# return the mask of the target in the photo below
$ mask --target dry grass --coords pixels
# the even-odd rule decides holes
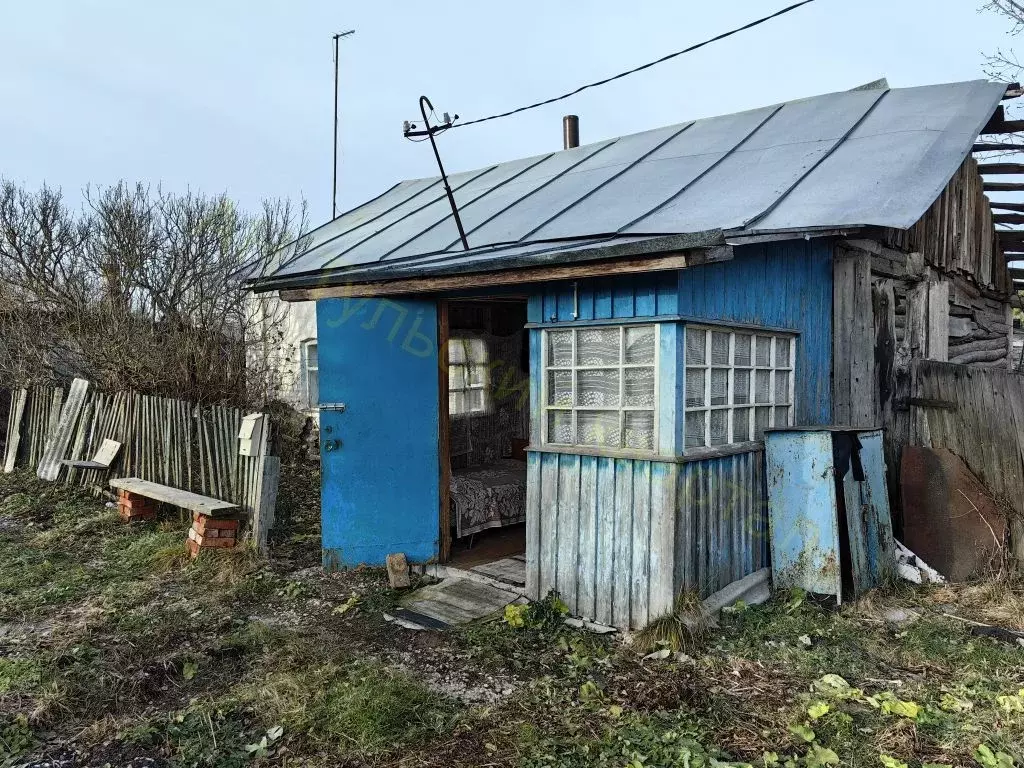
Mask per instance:
[[[656,618],[635,635],[634,646],[638,652],[647,653],[662,649],[674,652],[695,650],[705,642],[711,630],[711,620],[704,611],[700,595],[691,590],[682,590],[677,597],[672,613]]]

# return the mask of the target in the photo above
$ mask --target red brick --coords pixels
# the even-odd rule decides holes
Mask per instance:
[[[231,532],[237,530],[239,526],[239,520],[229,520],[217,519],[206,516],[200,516],[194,522],[192,527],[200,533],[204,533],[211,530],[227,531]]]
[[[149,510],[155,510],[157,505],[153,500],[143,497],[131,496],[129,497],[121,497],[119,500],[119,506],[126,507],[130,509]]]
[[[200,546],[195,542],[189,539],[185,541],[187,548],[190,553],[192,558],[197,557],[200,551]]]

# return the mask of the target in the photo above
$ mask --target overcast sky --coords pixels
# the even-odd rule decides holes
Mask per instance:
[[[401,120],[418,117],[417,97],[427,93],[437,109],[471,119],[551,96],[672,52],[786,5],[786,0],[695,3],[683,0],[571,2],[524,0],[503,3],[436,0],[432,3],[251,0],[147,2],[136,0],[0,0],[0,175],[34,187],[44,182],[61,187],[77,204],[82,187],[137,180],[175,190],[226,191],[248,208],[268,197],[307,198],[313,224],[331,216],[332,33],[355,27],[356,35],[342,42],[340,203],[343,210],[377,194],[401,179],[436,174],[428,143],[412,144],[401,137]],[[510,118],[449,133],[439,140],[448,170],[458,171],[561,147],[561,115],[580,114],[583,143],[669,124],[847,88],[886,76],[894,87],[982,78],[983,52],[1010,45],[1002,19],[976,11],[981,0],[818,0],[810,5],[753,30],[562,103]]]

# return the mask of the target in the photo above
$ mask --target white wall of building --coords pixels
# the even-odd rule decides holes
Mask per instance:
[[[282,302],[274,295],[253,296],[255,325],[266,336],[251,346],[255,364],[265,371],[265,387],[269,398],[285,402],[302,412],[317,416],[318,392],[316,306],[315,302]],[[260,358],[266,361],[259,364]]]

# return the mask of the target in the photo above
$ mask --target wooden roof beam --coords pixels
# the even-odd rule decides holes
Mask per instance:
[[[1024,224],[1024,214],[1014,213],[1012,214],[994,214],[992,217],[993,223],[1002,224]]]
[[[1024,145],[1009,143],[983,143],[974,144],[972,148],[972,152],[1016,151],[1024,151]]]
[[[1021,97],[1024,93],[1020,83],[1008,83],[1002,100],[1013,99]]]
[[[999,191],[1024,191],[1024,183],[989,182],[987,183],[983,183],[983,191],[987,192],[992,191],[994,192]]]
[[[981,163],[978,167],[981,174],[1020,174],[1024,173],[1024,164],[1018,163]]]
[[[1006,210],[1020,212],[1024,212],[1024,203],[992,201],[990,204],[992,209],[997,210]]]

